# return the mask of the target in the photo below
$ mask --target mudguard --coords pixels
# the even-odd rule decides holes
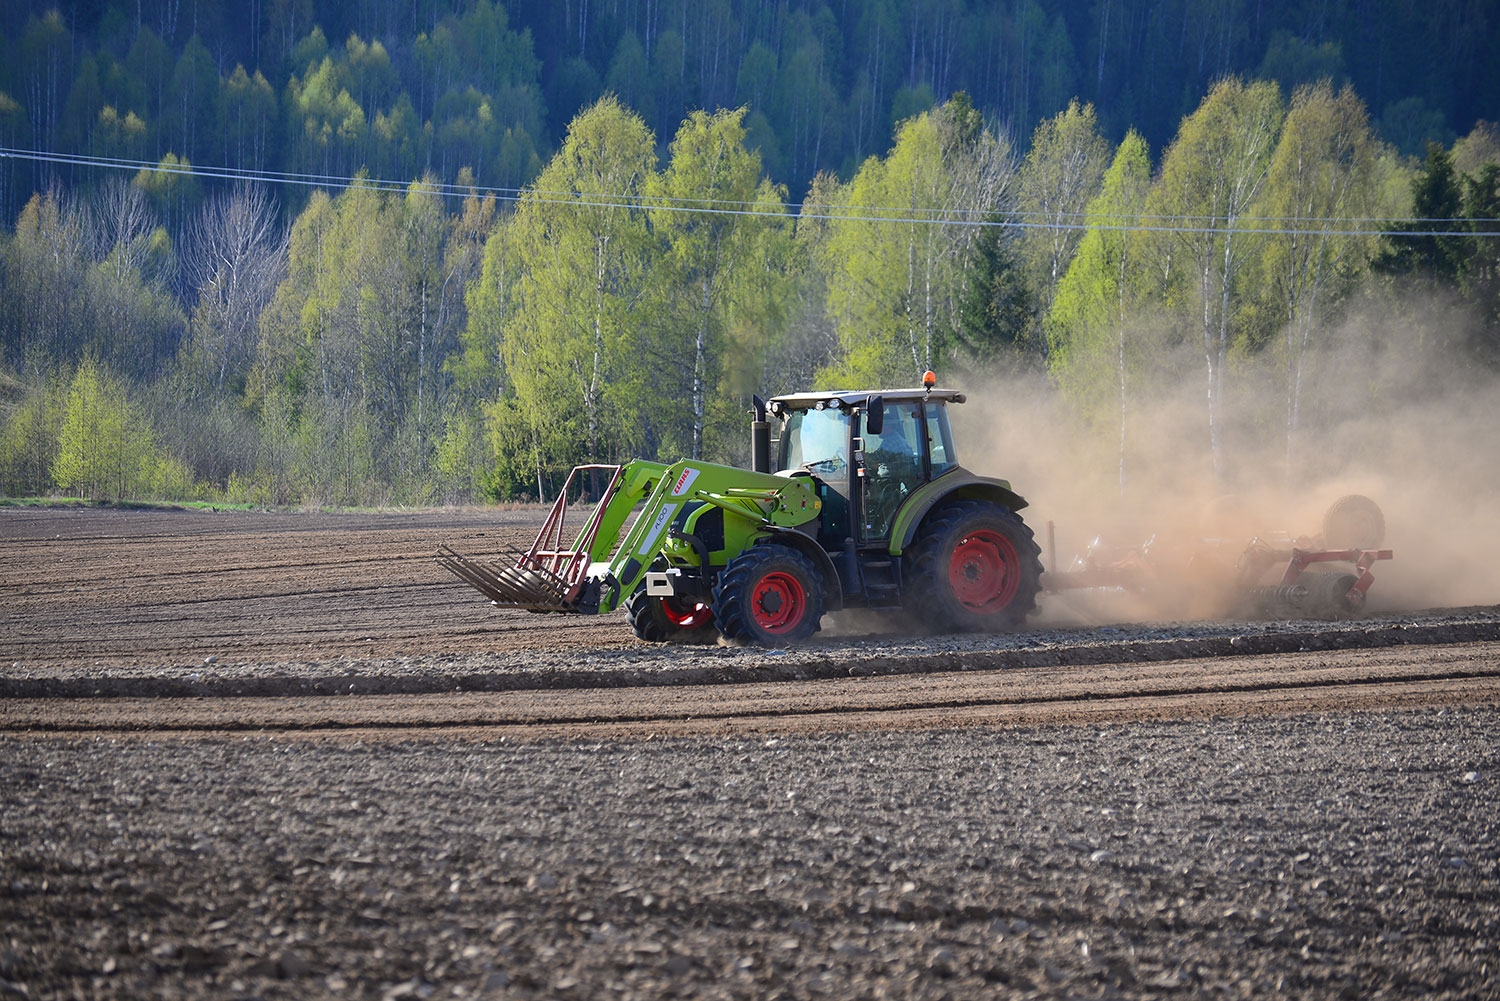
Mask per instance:
[[[815,539],[799,531],[787,529],[772,529],[759,537],[756,542],[769,541],[793,548],[809,558],[819,570],[825,580],[825,611],[841,611],[844,606],[842,582],[830,555]]]
[[[946,473],[920,487],[910,495],[893,520],[890,553],[899,556],[911,542],[924,517],[933,507],[952,499],[973,499],[989,501],[1016,512],[1028,506],[1027,501],[1012,490],[1008,481],[974,474],[961,466],[957,466]]]

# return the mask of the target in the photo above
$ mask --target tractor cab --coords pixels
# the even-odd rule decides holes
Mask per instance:
[[[765,448],[772,471],[789,476],[805,475],[814,478],[822,507],[818,536],[825,547],[835,548],[849,539],[859,546],[889,545],[898,512],[907,498],[925,484],[958,467],[946,404],[964,402],[964,395],[951,391],[919,388],[878,392],[802,393],[774,398],[765,405],[769,415],[782,423],[773,461]]]

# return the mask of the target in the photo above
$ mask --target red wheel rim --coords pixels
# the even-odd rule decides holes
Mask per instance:
[[[803,584],[796,576],[785,572],[773,572],[767,574],[755,583],[751,592],[751,612],[757,626],[769,633],[778,634],[792,631],[799,625],[806,611],[807,599]]]
[[[663,599],[661,607],[664,615],[671,624],[681,629],[693,629],[706,627],[713,621],[711,607],[698,601],[683,608],[684,603],[673,597]]]
[[[971,611],[986,614],[998,613],[1008,606],[1018,592],[1020,581],[1018,554],[1012,542],[1000,532],[986,529],[973,532],[961,539],[954,548],[949,567],[950,586],[958,602]]]

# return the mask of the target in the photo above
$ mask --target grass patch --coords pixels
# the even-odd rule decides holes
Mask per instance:
[[[39,508],[56,509],[60,508],[138,510],[186,510],[219,512],[238,511],[246,512],[272,510],[263,505],[206,501],[94,501],[64,496],[47,496],[43,497],[0,497],[0,508]]]
[[[205,501],[94,501],[65,496],[11,497],[0,496],[0,508],[79,509],[161,511],[240,512],[307,514],[341,514],[386,515],[446,510],[463,511],[523,512],[528,511],[545,512],[551,505],[532,502],[504,502],[496,504],[448,505],[437,504],[425,505],[338,506],[320,505],[271,505],[247,502]]]

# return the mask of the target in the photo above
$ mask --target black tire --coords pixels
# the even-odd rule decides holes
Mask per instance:
[[[1032,533],[1017,514],[998,504],[967,499],[946,504],[928,513],[909,548],[905,578],[906,604],[916,621],[935,629],[955,631],[997,631],[1017,627],[1035,607],[1042,571],[1039,548]]]
[[[1335,501],[1326,512],[1323,522],[1323,541],[1328,550],[1374,550],[1384,541],[1386,527],[1382,511],[1372,499],[1363,495],[1347,495]]]
[[[822,575],[809,558],[791,547],[774,543],[761,543],[751,547],[729,562],[714,588],[713,615],[720,632],[728,639],[772,646],[803,641],[818,630],[826,605]]]
[[[684,602],[676,597],[666,598],[649,596],[643,584],[626,600],[625,609],[633,631],[637,637],[648,642],[700,644],[716,642],[718,634],[713,627],[713,616],[706,606],[684,607]]]

